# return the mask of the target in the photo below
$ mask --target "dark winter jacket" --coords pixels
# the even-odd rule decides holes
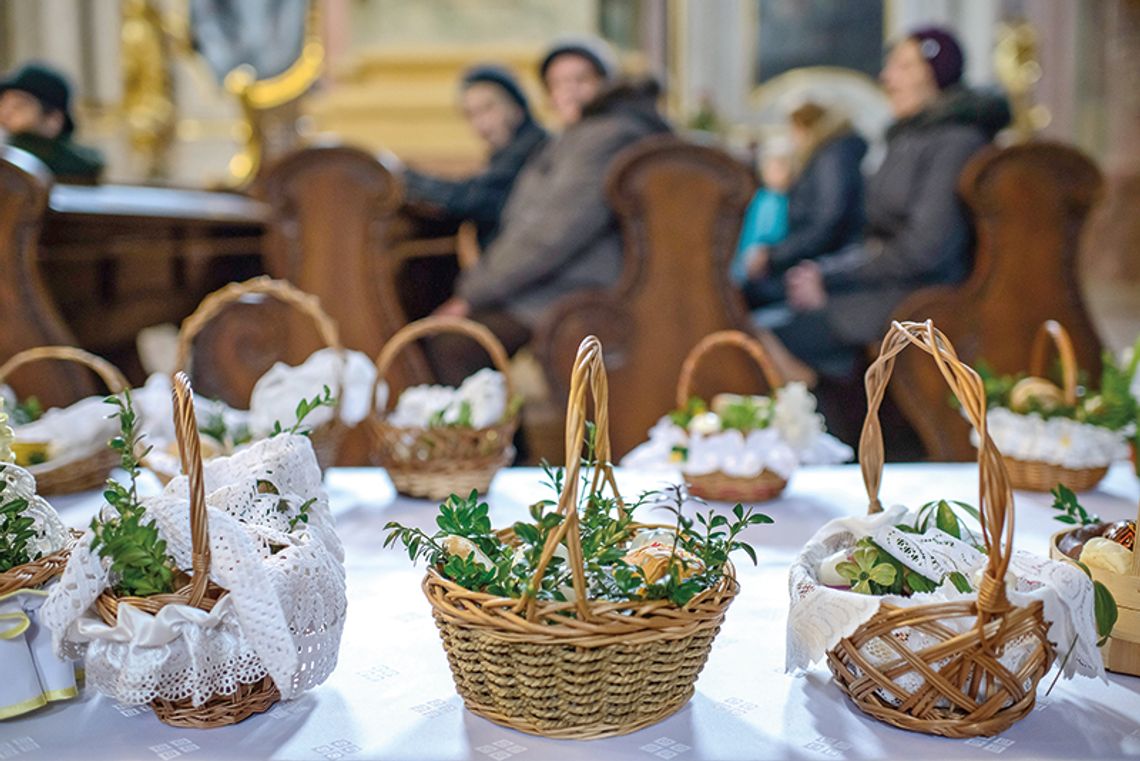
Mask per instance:
[[[59,183],[93,184],[98,181],[104,168],[104,161],[98,151],[73,142],[67,137],[49,138],[29,133],[19,133],[9,137],[7,142],[10,146],[32,153],[49,168]]]
[[[1002,96],[956,88],[946,92],[932,106],[915,116],[895,123],[887,132],[887,154],[878,172],[869,180],[866,193],[867,235],[863,242],[818,260],[829,295],[827,309],[829,323],[839,338],[854,345],[876,342],[886,329],[891,313],[906,296],[924,286],[959,282],[967,276],[971,267],[972,229],[957,190],[959,176],[970,157],[992,139],[1010,120],[1009,106]]]
[[[471,220],[475,223],[480,246],[485,249],[493,240],[499,229],[501,214],[518,175],[527,160],[538,151],[548,138],[546,132],[528,116],[517,128],[510,143],[492,154],[487,167],[482,173],[464,180],[448,180],[409,170],[404,175],[406,199],[439,208],[452,220],[459,221]]]
[[[523,168],[503,211],[499,235],[477,264],[461,274],[457,292],[476,310],[502,310],[532,327],[555,300],[572,292],[612,284],[622,271],[622,242],[616,218],[607,203],[604,187],[608,169],[615,155],[647,135],[669,131],[669,126],[656,111],[657,86],[650,83],[617,85],[584,108],[582,119],[548,142]]]
[[[839,250],[861,238],[865,222],[863,182],[860,166],[868,147],[866,141],[847,126],[829,139],[821,143],[808,160],[801,173],[789,190],[788,236],[769,250],[769,262],[772,273],[781,273],[805,259],[813,259]]]

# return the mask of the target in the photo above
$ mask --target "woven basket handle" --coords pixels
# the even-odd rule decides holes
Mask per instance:
[[[231,283],[205,297],[194,312],[184,320],[179,331],[175,366],[177,370],[186,371],[190,364],[194,340],[205,326],[229,305],[246,296],[255,295],[269,296],[292,307],[312,320],[322,341],[327,347],[343,353],[336,324],[321,307],[319,299],[314,295],[305,293],[286,281],[272,279],[267,276],[260,276],[240,283]],[[339,407],[341,394],[338,383],[337,402]]]
[[[590,619],[577,507],[583,454],[586,446],[586,423],[588,408],[588,395],[593,397],[595,412],[595,457],[598,464],[593,473],[590,489],[594,494],[607,483],[618,502],[619,509],[624,516],[624,508],[611,467],[612,453],[610,442],[608,407],[608,383],[600,340],[591,335],[586,337],[579,346],[571,376],[565,433],[566,468],[557,510],[564,518],[556,530],[548,535],[529,588],[537,590],[540,586],[548,565],[558,546],[564,541],[568,550],[568,562],[572,575],[576,611],[580,620]],[[535,600],[525,593],[515,608],[526,606],[528,621],[535,619]]]
[[[932,356],[948,386],[960,402],[966,415],[979,434],[980,444],[978,449],[980,522],[987,555],[985,577],[978,595],[979,621],[1009,608],[1004,582],[1012,551],[1014,521],[1012,488],[1000,453],[986,431],[986,399],[983,382],[975,371],[959,359],[950,341],[928,321],[924,322],[893,322],[883,341],[880,355],[867,371],[865,378],[868,410],[859,445],[859,460],[869,500],[868,513],[881,512],[879,493],[884,461],[882,430],[878,413],[898,354],[909,346],[914,346]]]
[[[721,346],[731,346],[739,348],[748,354],[760,368],[772,393],[783,386],[785,381],[766,351],[756,339],[739,330],[725,330],[709,334],[696,344],[686,357],[682,365],[677,385],[676,400],[678,408],[684,408],[692,393],[692,385],[693,377],[698,366],[708,353]]]
[[[187,474],[189,487],[192,554],[192,578],[188,604],[197,607],[206,594],[210,564],[210,551],[204,490],[204,478],[199,436],[193,401],[193,393],[190,380],[186,373],[178,371],[173,378],[173,392],[174,422],[183,472]]]
[[[1039,377],[1045,377],[1048,353],[1051,345],[1056,351],[1060,360],[1064,401],[1066,405],[1075,405],[1077,400],[1077,380],[1078,370],[1075,353],[1070,336],[1064,327],[1056,320],[1047,320],[1041,325],[1036,334],[1031,353],[1030,374]]]
[[[467,319],[451,316],[430,316],[408,324],[398,331],[386,342],[376,360],[376,374],[371,398],[374,402],[380,383],[386,380],[386,376],[397,356],[409,345],[420,338],[443,333],[453,333],[469,337],[481,346],[489,355],[496,370],[503,374],[505,380],[508,400],[514,395],[510,377],[508,354],[499,339],[483,324]],[[394,405],[397,395],[389,392],[385,409],[389,409]]]
[[[83,365],[95,372],[111,393],[116,394],[130,388],[129,383],[120,371],[107,360],[78,348],[67,346],[45,346],[27,349],[13,356],[0,367],[0,384],[19,367],[36,361],[49,360],[69,361]]]

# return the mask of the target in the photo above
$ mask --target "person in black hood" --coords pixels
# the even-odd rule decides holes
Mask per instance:
[[[42,161],[61,182],[88,184],[98,182],[104,167],[104,161],[97,151],[75,143],[72,139],[75,126],[70,107],[71,91],[66,78],[52,67],[38,63],[29,63],[0,81],[0,141],[34,155]]]
[[[500,233],[475,266],[462,271],[455,296],[436,310],[436,314],[469,317],[489,327],[511,354],[524,345],[541,318],[559,298],[580,290],[611,285],[622,272],[623,251],[619,226],[605,195],[606,172],[617,153],[644,137],[671,129],[656,110],[658,88],[653,82],[614,82],[609,54],[599,40],[558,44],[544,59],[540,68],[553,110],[565,128],[532,157],[521,172],[503,211]],[[441,382],[455,385],[487,362],[485,354],[469,340],[440,334],[429,341],[429,356]]]
[[[887,131],[887,154],[879,170],[868,182],[866,194],[867,231],[862,242],[791,268],[784,278],[793,319],[774,330],[789,349],[826,378],[849,380],[857,369],[864,347],[881,339],[892,312],[907,295],[924,286],[957,283],[967,277],[971,264],[972,230],[956,188],[960,173],[972,155],[991,141],[1010,120],[1009,106],[1003,97],[966,89],[961,83],[963,57],[959,45],[947,31],[933,28],[917,30],[891,48],[881,77],[896,120]]]
[[[755,308],[785,299],[783,276],[792,267],[802,261],[834,252],[861,239],[865,221],[861,163],[867,151],[867,143],[853,128],[850,122],[837,111],[812,102],[805,102],[791,112],[789,118],[795,151],[795,162],[801,169],[788,190],[787,235],[780,242],[767,246],[757,246],[750,253],[748,280],[743,289],[750,307]]]
[[[491,150],[488,166],[481,174],[462,180],[449,180],[407,169],[404,174],[406,200],[438,209],[447,217],[457,222],[469,220],[475,222],[479,246],[484,249],[492,242],[499,229],[500,215],[519,172],[525,163],[547,139],[546,133],[533,119],[526,96],[513,75],[505,69],[491,65],[481,65],[466,71],[461,84],[461,107],[472,128]]]

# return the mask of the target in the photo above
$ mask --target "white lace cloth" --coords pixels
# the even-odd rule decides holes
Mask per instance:
[[[10,463],[0,463],[0,480],[6,485],[0,492],[0,505],[8,503],[14,499],[27,499],[27,507],[21,512],[24,516],[32,518],[35,534],[29,547],[34,559],[56,552],[65,546],[69,537],[68,530],[53,507],[36,493],[35,479],[29,471]]]
[[[280,436],[257,443],[232,456],[217,458],[205,464],[205,486],[211,554],[210,579],[230,591],[209,614],[183,605],[168,605],[156,616],[121,605],[116,626],[107,626],[89,609],[99,594],[113,582],[105,565],[90,549],[90,532],[80,543],[42,612],[59,656],[85,657],[88,682],[124,704],[142,704],[158,697],[174,700],[189,698],[198,706],[215,694],[231,694],[239,683],[251,683],[269,674],[286,700],[322,682],[335,667],[346,607],[343,550],[334,528],[310,440],[301,436]],[[149,516],[155,519],[177,568],[192,567],[187,478],[179,475],[158,496],[144,501]],[[289,530],[288,521],[312,497],[309,521]],[[258,481],[269,481],[279,494],[259,492]]]
[[[662,417],[650,431],[648,440],[631,451],[622,461],[623,466],[654,469],[679,467],[683,474],[703,475],[718,471],[734,477],[751,478],[767,469],[785,479],[789,478],[798,465],[845,463],[853,457],[852,449],[824,431],[823,419],[816,411],[815,399],[801,382],[792,382],[778,390],[774,402],[771,426],[744,434],[736,430],[702,433],[699,425],[688,431],[672,422],[668,416]],[[683,460],[679,461],[675,452],[679,447],[688,450]]]
[[[508,400],[506,380],[502,373],[490,368],[483,368],[465,379],[458,388],[435,385],[413,386],[403,391],[397,401],[395,410],[388,416],[388,424],[403,428],[427,428],[433,416],[441,412],[443,423],[457,423],[462,405],[465,401],[470,410],[472,427],[477,429],[489,427],[501,422],[506,412]]]
[[[1035,413],[1019,414],[1005,408],[994,408],[987,413],[987,430],[996,446],[1005,456],[1024,461],[1042,462],[1074,469],[1102,467],[1128,456],[1127,430],[1116,431],[1061,417],[1046,419]],[[977,446],[978,439],[976,431],[971,430],[971,441]]]
[[[913,516],[899,505],[876,515],[837,519],[825,524],[809,541],[789,571],[790,608],[787,626],[786,670],[806,669],[874,616],[883,602],[902,607],[945,601],[974,599],[977,595],[959,593],[949,581],[932,593],[905,597],[865,595],[822,585],[817,577],[821,562],[836,552],[853,547],[860,538],[872,536],[904,564],[937,581],[946,569],[961,571],[969,580],[984,563],[984,556],[966,544],[938,531],[930,541],[915,542],[911,536],[908,549],[895,556],[900,545],[891,543],[905,535],[891,528],[896,523],[913,523]],[[1064,675],[1104,676],[1104,667],[1096,645],[1092,581],[1075,566],[1016,551],[1010,564],[1007,592],[1012,605],[1023,606],[1040,599],[1048,628],[1048,636],[1062,656],[1073,646],[1073,652],[1064,668]],[[1031,651],[1032,642],[1010,643],[999,660],[1014,672]],[[891,648],[873,640],[860,651],[873,663],[882,664],[898,657]],[[936,643],[917,631],[903,629],[895,635],[908,641],[914,651]],[[922,685],[923,678],[909,671],[898,682],[911,693]],[[943,622],[954,631],[966,631],[975,625],[974,617]]]
[[[52,701],[67,699],[76,695],[75,671],[72,663],[57,658],[52,654],[50,636],[37,621],[39,610],[47,594],[39,589],[20,589],[0,597],[0,685],[0,719],[25,713]],[[0,479],[5,487],[0,492],[0,505],[21,498],[28,501],[22,515],[32,518],[35,533],[30,548],[34,559],[63,549],[69,537],[66,527],[54,509],[41,497],[36,494],[34,478],[28,471],[13,464],[1,463]]]
[[[351,428],[367,417],[371,410],[370,396],[375,378],[375,366],[366,355],[357,351],[346,351],[341,354],[330,348],[315,351],[302,365],[291,366],[279,361],[257,381],[251,393],[249,421],[251,430],[255,436],[267,436],[273,428],[275,421],[279,421],[286,427],[294,419],[297,402],[302,398],[310,399],[323,393],[322,387],[327,385],[340,402],[336,412],[343,423]],[[306,425],[314,428],[333,420],[333,408],[322,407],[315,410],[306,418]],[[382,406],[387,400],[387,385],[382,383],[377,391],[377,403]]]
[[[54,467],[69,461],[82,459],[103,448],[118,432],[117,420],[107,417],[113,411],[103,400],[105,396],[91,396],[83,399],[65,408],[51,408],[35,421],[14,427],[16,442],[48,442],[48,459]]]

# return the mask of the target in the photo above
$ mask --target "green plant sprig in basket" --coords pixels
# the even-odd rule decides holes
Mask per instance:
[[[160,538],[155,520],[145,521],[145,509],[139,500],[137,482],[141,469],[140,461],[150,450],[142,442],[143,437],[138,430],[138,420],[128,391],[122,397],[112,396],[105,398],[106,403],[115,407],[121,433],[109,443],[120,455],[122,468],[127,472],[128,481],[126,485],[109,478],[103,496],[115,514],[106,518],[94,517],[90,525],[93,535],[91,547],[101,558],[110,559],[115,593],[121,596],[147,596],[173,592],[175,579],[174,565],[166,550],[166,541]]]

